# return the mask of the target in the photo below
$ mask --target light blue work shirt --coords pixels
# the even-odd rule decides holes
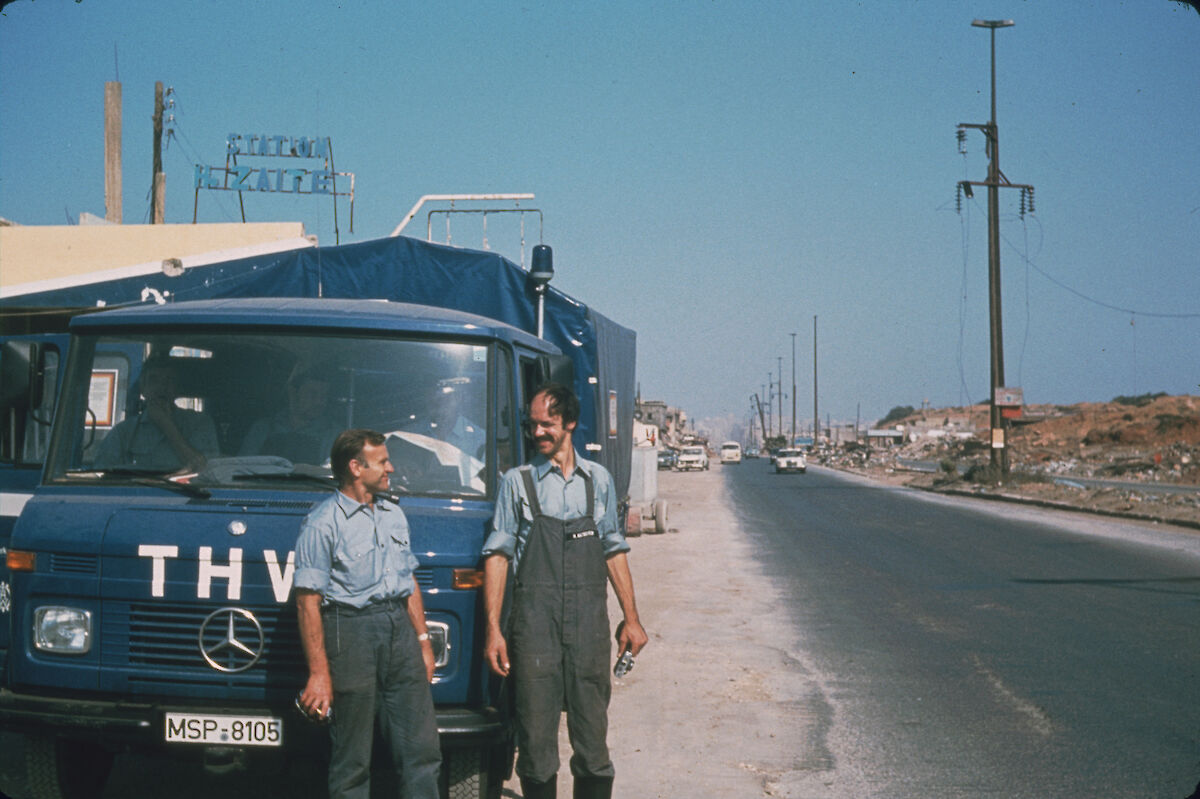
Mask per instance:
[[[593,482],[594,498],[593,516],[606,556],[628,551],[630,546],[620,531],[617,522],[615,487],[611,475],[601,464],[582,458],[576,450],[574,471],[569,478],[545,456],[537,454],[530,463],[538,500],[543,514],[563,520],[583,517],[586,512],[587,497],[585,479]],[[526,496],[520,469],[525,467],[509,469],[502,477],[493,518],[493,528],[484,544],[482,555],[501,554],[510,557],[514,570],[518,565],[533,522],[533,514]]]
[[[369,604],[409,595],[413,587],[413,573],[419,563],[411,549],[408,523],[401,508],[389,500],[377,499],[373,506],[362,504],[339,491],[313,509],[304,520],[296,546],[294,586],[320,593],[326,603],[331,602],[361,608]]]

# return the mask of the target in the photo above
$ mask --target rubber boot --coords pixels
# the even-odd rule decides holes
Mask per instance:
[[[575,777],[573,789],[573,799],[612,799],[613,777],[592,777]]]
[[[557,783],[556,777],[552,777],[548,782],[541,782],[521,776],[519,779],[521,786],[523,799],[556,799]]]

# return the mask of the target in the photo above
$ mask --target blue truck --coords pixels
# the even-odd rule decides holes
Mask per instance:
[[[490,520],[499,474],[529,456],[521,410],[536,385],[550,378],[573,382],[584,408],[577,445],[612,470],[623,495],[628,487],[635,335],[562,294],[547,292],[544,338],[532,334],[536,295],[522,269],[499,257],[398,238],[216,265],[203,274],[147,277],[20,298],[19,316],[39,304],[70,317],[68,339],[59,331],[7,331],[0,339],[0,370],[7,376],[0,409],[7,425],[0,479],[17,518],[5,535],[0,595],[0,790],[14,798],[99,796],[115,755],[127,749],[170,758],[195,757],[219,770],[323,751],[326,739],[291,707],[307,673],[291,599],[295,541],[303,516],[334,489],[326,459],[251,432],[287,409],[289,380],[300,368],[318,372],[330,388],[314,437],[362,426],[384,432],[396,471],[391,484],[408,517],[437,663],[433,691],[444,751],[443,792],[450,797],[497,797],[512,765],[512,738],[502,686],[482,662],[483,626],[479,553]],[[217,449],[193,471],[165,471],[124,444],[144,405],[141,368],[151,358],[168,361],[177,375],[174,404],[212,429]],[[454,392],[458,419],[475,435],[452,443],[429,426],[431,396]],[[88,314],[97,299],[119,307]],[[141,302],[147,284],[163,302]]]

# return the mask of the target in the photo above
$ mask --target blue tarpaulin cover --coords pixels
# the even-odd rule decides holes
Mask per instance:
[[[152,302],[155,294],[169,302],[239,297],[312,297],[378,299],[414,303],[465,311],[492,318],[536,334],[536,297],[523,269],[498,254],[440,245],[400,236],[338,246],[307,248],[255,256],[189,268],[176,278],[160,273],[89,283],[0,299],[0,309],[93,308],[100,302],[109,307]],[[550,286],[545,297],[544,337],[572,359],[582,408],[575,444],[586,455],[602,463],[612,472],[621,496],[626,494],[629,482],[635,376],[636,334]],[[609,417],[612,398],[616,403],[615,419]],[[599,451],[584,448],[588,444],[599,444]]]

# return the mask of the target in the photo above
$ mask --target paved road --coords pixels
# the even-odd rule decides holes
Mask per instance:
[[[802,638],[805,661],[828,682],[821,685],[835,720],[825,739],[831,756],[829,796],[865,797],[1178,797],[1190,795],[1200,774],[1200,538],[1187,532],[1165,534],[1150,527],[1017,510],[980,509],[811,469],[806,476],[777,476],[753,465],[724,473],[742,527],[772,578],[788,594],[788,619]]]

